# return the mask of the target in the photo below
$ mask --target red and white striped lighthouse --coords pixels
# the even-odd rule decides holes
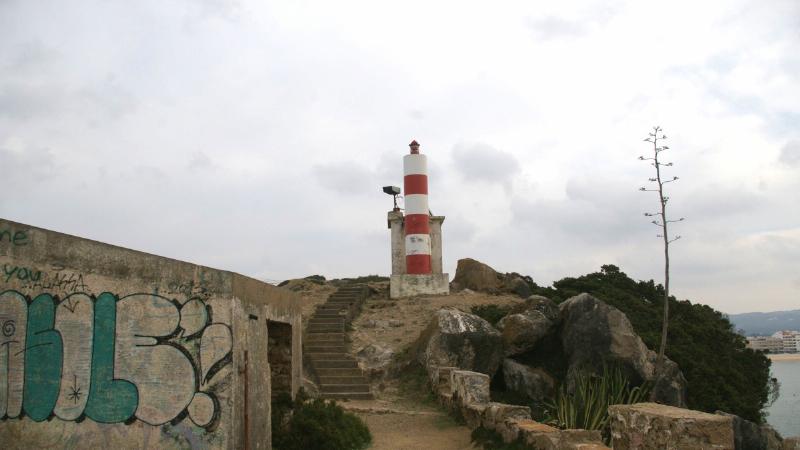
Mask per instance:
[[[403,160],[404,172],[405,212],[404,228],[406,259],[406,274],[431,274],[431,244],[430,237],[428,195],[427,161],[426,156],[419,153],[419,145],[415,140],[410,143],[410,154],[404,156]]]

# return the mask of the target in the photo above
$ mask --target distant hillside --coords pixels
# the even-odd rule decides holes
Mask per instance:
[[[744,330],[746,336],[761,335],[770,335],[778,331],[785,330],[800,330],[800,310],[792,310],[790,311],[762,312],[747,313],[730,315],[729,320],[733,323],[736,330]]]

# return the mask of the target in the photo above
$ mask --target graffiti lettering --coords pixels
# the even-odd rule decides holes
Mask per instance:
[[[3,274],[6,284],[13,278],[23,281],[30,280],[31,282],[35,282],[39,281],[42,275],[42,271],[23,267],[13,266],[4,263],[3,268]]]
[[[203,282],[187,281],[189,282],[171,282],[167,284],[166,294],[171,295],[182,295],[187,298],[191,298],[195,297],[203,299],[207,299],[211,294]]]
[[[106,292],[95,298],[84,293],[72,294],[60,301],[49,294],[41,294],[32,300],[15,291],[5,291],[0,294],[0,420],[26,416],[35,421],[44,421],[54,416],[67,421],[79,421],[83,416],[100,423],[129,423],[135,419],[151,425],[161,425],[187,415],[195,425],[212,429],[219,416],[219,402],[208,388],[209,379],[220,369],[230,364],[232,341],[230,325],[212,322],[210,314],[202,301],[195,299],[184,304],[153,294],[133,294],[121,298]],[[185,341],[199,337],[199,345],[190,346],[194,354],[182,345]]]
[[[12,245],[17,246],[22,246],[27,245],[30,241],[27,231],[21,230],[13,230],[9,228],[0,229],[0,244],[7,242]]]
[[[89,291],[89,287],[85,284],[84,279],[82,274],[61,272],[51,273],[20,267],[4,265],[2,276],[6,283],[16,280],[20,280],[22,289],[37,291],[47,291],[62,294],[69,294]]]

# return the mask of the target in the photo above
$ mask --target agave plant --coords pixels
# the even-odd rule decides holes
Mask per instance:
[[[608,406],[615,404],[630,404],[640,402],[649,395],[650,387],[648,383],[633,387],[619,367],[609,368],[604,366],[602,376],[590,375],[582,373],[576,378],[574,392],[569,393],[565,384],[561,385],[553,400],[546,404],[548,417],[547,422],[561,428],[577,428],[589,430],[606,430],[609,421]]]

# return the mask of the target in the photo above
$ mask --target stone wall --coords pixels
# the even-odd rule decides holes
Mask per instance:
[[[454,367],[431,367],[428,373],[433,390],[440,402],[455,415],[463,419],[470,429],[481,427],[497,432],[505,443],[520,442],[532,449],[543,450],[561,450],[574,449],[597,450],[609,450],[602,442],[602,437],[600,431],[579,430],[575,429],[561,430],[532,420],[530,407],[493,402],[490,399],[490,377],[482,373],[460,370]]]
[[[0,219],[0,442],[8,448],[269,448],[270,367],[268,361],[268,320],[291,328],[289,360],[290,383],[292,393],[300,386],[302,366],[300,319],[295,294],[240,275],[100,243]]]

